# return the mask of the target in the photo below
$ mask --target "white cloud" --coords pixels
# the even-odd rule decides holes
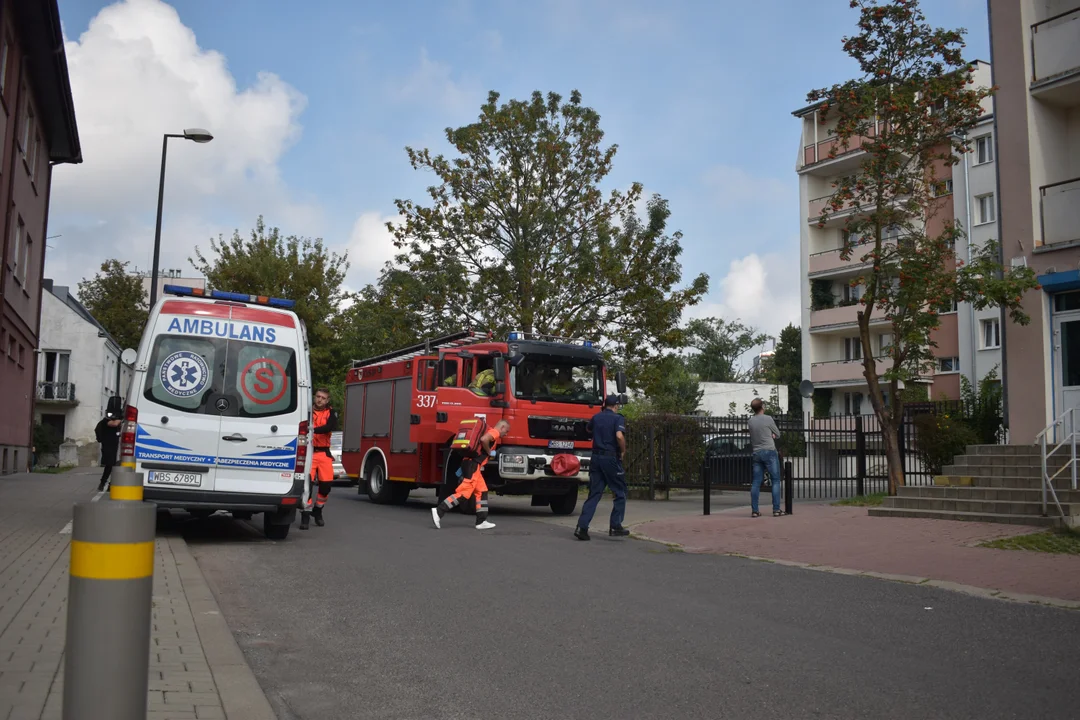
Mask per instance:
[[[739,320],[745,324],[776,337],[789,323],[800,324],[800,270],[797,254],[767,254],[763,256],[753,253],[731,262],[727,273],[719,282],[710,299],[686,310],[686,318],[719,317],[729,321]]]
[[[83,165],[58,167],[54,173],[50,233],[62,233],[49,256],[47,274],[72,284],[108,257],[120,257],[147,268],[152,247],[162,136],[191,127],[207,128],[215,137],[209,144],[196,144],[178,138],[169,140],[162,237],[162,267],[180,267],[191,273],[187,260],[195,244],[207,249],[209,235],[250,229],[259,213],[266,213],[266,223],[308,235],[320,231],[321,211],[315,206],[291,200],[277,166],[284,152],[300,137],[299,117],[306,104],[304,96],[273,73],[261,72],[252,86],[239,89],[222,54],[199,47],[194,32],[183,24],[176,10],[160,0],[124,0],[101,9],[78,40],[66,40],[65,46],[84,157]]]
[[[418,67],[398,85],[391,95],[399,102],[417,102],[442,108],[452,112],[477,111],[483,98],[478,88],[470,83],[454,79],[451,65],[429,58],[426,48],[421,48]]]
[[[349,276],[350,283],[360,286],[376,280],[385,263],[392,260],[397,251],[393,244],[393,236],[386,226],[386,222],[401,223],[404,219],[399,215],[385,216],[378,212],[365,212],[358,217],[352,228],[347,249],[351,265]]]

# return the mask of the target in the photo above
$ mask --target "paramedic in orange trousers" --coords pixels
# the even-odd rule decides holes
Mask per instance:
[[[470,495],[474,496],[476,508],[476,529],[481,530],[494,528],[495,524],[487,521],[488,511],[488,489],[483,477],[483,469],[498,442],[511,428],[507,420],[500,420],[481,437],[482,454],[481,458],[471,461],[476,467],[473,473],[459,484],[453,495],[449,496],[432,509],[432,520],[436,528],[441,528],[441,518],[463,500],[468,499]]]
[[[331,453],[331,434],[337,430],[338,417],[336,411],[330,407],[329,391],[325,388],[317,388],[314,397],[314,408],[312,416],[312,463],[311,470],[312,488],[306,505],[301,514],[300,530],[309,530],[309,522],[312,514],[318,527],[324,526],[323,510],[330,492],[334,475],[334,459]]]

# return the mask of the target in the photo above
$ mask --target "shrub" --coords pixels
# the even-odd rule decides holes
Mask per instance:
[[[656,486],[663,487],[663,475],[664,439],[666,433],[668,440],[670,477],[673,484],[696,484],[700,481],[702,465],[704,458],[704,434],[700,423],[695,418],[666,414],[641,415],[628,425],[628,449],[624,464],[628,483],[638,485],[648,484],[650,451],[649,430],[653,430],[652,444],[653,470]]]
[[[947,413],[938,414],[927,413],[915,416],[913,420],[916,429],[915,452],[928,471],[934,474],[939,474],[944,466],[951,463],[956,456],[964,453],[968,445],[978,444],[979,438],[965,421],[951,416]]]
[[[44,454],[54,454],[58,453],[62,439],[54,427],[50,425],[36,424],[34,427],[33,444],[39,457]]]

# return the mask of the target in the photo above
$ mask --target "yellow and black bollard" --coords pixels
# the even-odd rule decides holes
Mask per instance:
[[[115,468],[112,474],[110,482],[110,500],[143,501],[143,473],[136,473],[132,468]]]
[[[140,502],[90,502],[75,504],[72,531],[63,694],[63,720],[146,720],[147,700],[156,512],[152,504]]]

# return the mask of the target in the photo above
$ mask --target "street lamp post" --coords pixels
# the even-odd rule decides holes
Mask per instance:
[[[183,138],[199,143],[209,143],[213,138],[212,134],[202,128],[188,128],[181,134],[164,134],[163,139],[162,156],[160,174],[155,234],[149,307],[153,308],[157,299],[157,294],[160,247],[162,218],[167,149],[168,138]]]

